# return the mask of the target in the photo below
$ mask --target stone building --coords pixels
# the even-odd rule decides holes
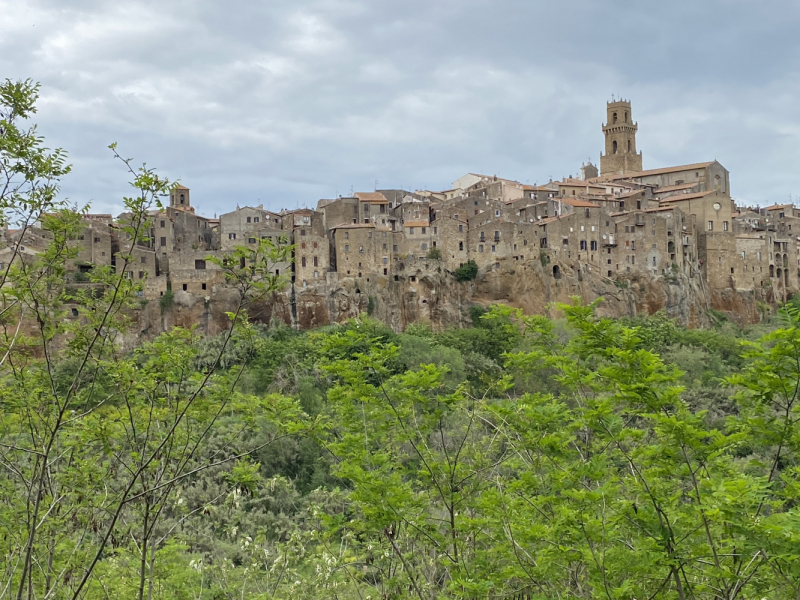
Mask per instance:
[[[642,152],[637,152],[636,141],[636,134],[639,125],[633,121],[630,101],[620,100],[607,103],[607,122],[602,128],[605,138],[605,152],[600,157],[600,175],[614,174],[621,175],[632,172],[642,171]]]

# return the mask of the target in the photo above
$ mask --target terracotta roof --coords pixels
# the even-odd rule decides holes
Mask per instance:
[[[549,217],[536,222],[535,224],[540,225],[542,225],[550,223],[558,220],[561,217],[555,216],[551,217]]]
[[[630,179],[640,177],[670,173],[675,172],[687,171],[705,168],[717,161],[710,161],[708,162],[698,163],[668,167],[657,169],[646,170],[638,172],[630,172],[615,176],[611,176],[610,179]]]
[[[426,221],[408,221],[404,223],[404,227],[427,227],[431,224],[430,223]]]
[[[665,206],[667,207],[662,207],[647,209],[645,209],[642,211],[648,213],[653,212],[658,212],[669,211],[674,210],[675,207],[669,206]]]
[[[635,189],[621,194],[612,198],[626,198],[631,197],[644,192],[646,190],[642,189]]]
[[[566,178],[559,182],[554,182],[558,185],[562,186],[585,187],[600,187],[605,188],[605,185],[591,182],[587,180],[572,179]]]
[[[356,192],[354,196],[360,200],[358,201],[365,202],[382,204],[388,202],[387,198],[383,194],[379,192]]]
[[[714,190],[689,194],[676,194],[665,198],[660,200],[661,203],[669,203],[701,198],[708,195],[715,193],[715,190]]]
[[[788,208],[794,208],[794,204],[776,205],[778,204],[763,209],[768,211],[785,209]]]
[[[559,199],[563,203],[575,207],[596,208],[600,208],[599,205],[572,197],[564,197]]]

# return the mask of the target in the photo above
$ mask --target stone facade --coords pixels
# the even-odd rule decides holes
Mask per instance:
[[[485,283],[504,301],[524,307],[540,306],[538,300],[513,295],[555,289],[568,280],[573,291],[640,289],[657,283],[665,296],[694,311],[687,322],[700,322],[696,298],[715,308],[753,316],[755,299],[783,302],[800,288],[800,211],[793,206],[737,207],[731,197],[729,173],[717,160],[644,171],[635,138],[638,126],[633,120],[629,101],[608,102],[604,149],[599,174],[593,164],[581,166],[581,180],[570,177],[533,186],[498,177],[470,173],[456,180],[448,191],[379,190],[319,201],[315,209],[273,212],[262,207],[239,207],[212,220],[196,214],[186,186],[173,189],[168,206],[151,214],[147,238],[131,249],[121,226],[128,216],[86,215],[83,233],[74,241],[79,252],[69,268],[77,273],[110,264],[143,285],[145,299],[157,298],[170,290],[210,315],[209,298],[230,296],[222,271],[209,258],[222,258],[239,246],[251,246],[265,239],[294,247],[292,261],[273,267],[291,282],[283,317],[296,324],[321,324],[366,308],[363,290],[371,290],[372,306],[403,305],[402,315],[385,313],[386,320],[403,322],[452,313],[437,307],[442,278],[473,259],[481,272],[470,294],[482,298],[478,288]],[[31,259],[46,246],[50,233],[38,226],[22,232],[4,231],[0,240],[0,264]],[[670,286],[681,284],[688,293],[673,293]],[[646,305],[655,311],[662,301],[651,300]],[[629,298],[627,306],[640,306]]]
[[[636,141],[636,134],[639,125],[633,121],[630,101],[621,100],[607,103],[607,122],[602,128],[605,138],[605,153],[601,154],[600,161],[600,175],[615,174],[622,175],[626,173],[642,171],[642,152],[637,152]]]

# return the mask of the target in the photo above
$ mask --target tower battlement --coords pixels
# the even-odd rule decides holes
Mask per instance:
[[[631,102],[627,100],[613,100],[607,103],[607,121],[602,127],[605,138],[605,153],[601,154],[600,161],[600,175],[626,173],[643,171],[641,152],[637,152],[636,143],[636,134],[639,125],[632,120]]]

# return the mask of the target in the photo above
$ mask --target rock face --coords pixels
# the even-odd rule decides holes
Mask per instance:
[[[598,309],[599,315],[615,317],[649,314],[662,310],[687,327],[701,327],[709,324],[708,311],[711,307],[724,312],[740,323],[757,322],[760,316],[759,303],[775,302],[769,291],[709,290],[700,274],[671,273],[657,277],[634,277],[615,281],[592,271],[578,273],[571,266],[546,259],[525,261],[505,260],[488,269],[481,270],[475,280],[461,283],[436,260],[420,260],[402,268],[396,277],[376,276],[328,280],[306,288],[294,287],[247,307],[251,320],[268,323],[276,319],[299,329],[308,329],[346,320],[366,312],[400,332],[413,322],[427,322],[434,330],[470,325],[469,306],[502,303],[519,308],[526,314],[546,314],[552,302],[569,302],[572,296],[580,296],[587,302],[603,297]],[[207,335],[216,335],[228,326],[227,312],[235,308],[237,299],[234,290],[216,285],[208,297],[200,297],[181,291],[175,292],[171,304],[163,307],[157,302],[150,302],[140,310],[138,332],[127,341],[133,344],[173,326],[196,326]]]

